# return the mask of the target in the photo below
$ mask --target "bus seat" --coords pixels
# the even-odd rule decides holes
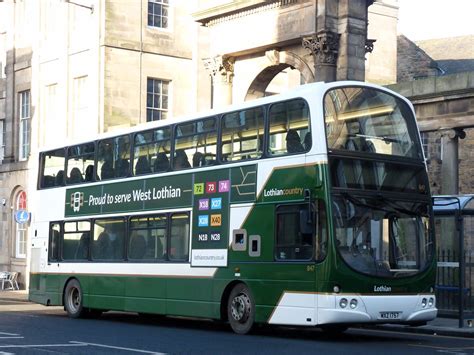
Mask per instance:
[[[304,148],[301,142],[299,134],[295,130],[291,129],[287,131],[286,140],[286,145],[287,151],[288,153],[292,153],[303,152]]]
[[[55,186],[55,177],[54,177],[50,175],[47,175],[43,176],[43,184],[42,182],[43,187],[51,187]]]
[[[94,180],[94,166],[92,165],[88,165],[86,168],[85,173],[85,177],[84,181],[89,182],[95,181]]]
[[[132,259],[143,259],[145,255],[146,251],[146,242],[144,236],[140,234],[133,236],[130,243],[129,257]]]
[[[101,179],[104,180],[110,179],[115,177],[114,169],[111,162],[110,161],[106,161],[102,164],[101,169]]]
[[[97,251],[95,257],[95,258],[102,259],[112,259],[113,255],[111,246],[110,242],[110,238],[107,232],[101,232],[97,240]]]
[[[163,152],[159,153],[158,153],[154,162],[154,172],[164,172],[169,170],[169,160],[167,155]]]
[[[129,159],[117,159],[115,163],[115,167],[116,177],[125,177],[129,175],[129,172],[130,164],[128,160]]]
[[[88,232],[84,232],[81,236],[80,240],[77,247],[75,254],[75,259],[81,260],[85,260],[88,259],[88,252],[89,246],[90,236]]]
[[[148,159],[146,156],[140,156],[137,161],[136,165],[135,166],[135,175],[139,175],[148,174],[152,172],[150,166]]]
[[[68,179],[68,183],[71,184],[75,184],[83,182],[83,179],[82,174],[79,168],[75,167],[72,169],[71,170]]]
[[[189,162],[188,157],[185,151],[181,149],[180,149],[176,151],[173,165],[175,170],[186,169],[191,167],[191,165]]]
[[[194,153],[193,158],[193,167],[200,167],[205,165],[205,161],[204,154],[198,151]]]
[[[64,172],[63,170],[59,170],[55,178],[55,186],[63,186],[64,184]]]

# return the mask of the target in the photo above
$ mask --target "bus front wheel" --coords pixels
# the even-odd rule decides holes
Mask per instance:
[[[252,294],[246,285],[242,284],[237,284],[232,290],[229,296],[227,307],[227,313],[230,325],[233,331],[238,334],[246,334],[253,328],[255,317],[255,305]]]
[[[74,318],[78,318],[83,317],[87,313],[83,306],[83,295],[82,291],[81,286],[78,280],[72,278],[68,283],[65,289],[64,296],[64,301],[65,309],[69,317]]]

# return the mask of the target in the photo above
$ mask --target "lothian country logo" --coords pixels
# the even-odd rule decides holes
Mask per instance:
[[[84,193],[82,192],[75,192],[71,194],[70,205],[74,212],[79,212],[84,203]]]

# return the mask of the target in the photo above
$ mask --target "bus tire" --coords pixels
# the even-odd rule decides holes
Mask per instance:
[[[238,334],[246,334],[251,331],[254,324],[255,316],[255,303],[252,294],[246,285],[240,283],[235,286],[230,293],[227,305],[227,314],[230,325],[233,331]]]
[[[67,283],[64,294],[64,303],[65,309],[69,317],[74,318],[78,318],[85,317],[88,312],[83,306],[83,294],[81,286],[78,280],[72,279]]]

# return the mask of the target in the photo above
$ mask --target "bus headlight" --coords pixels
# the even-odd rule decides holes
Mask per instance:
[[[359,302],[355,299],[352,299],[350,302],[350,307],[351,309],[355,309],[357,307],[358,303]]]
[[[348,303],[348,300],[346,298],[342,298],[339,303],[340,307],[342,308],[346,308]]]
[[[428,302],[428,306],[431,307],[435,306],[434,305],[434,298],[432,297],[430,297]]]
[[[427,304],[427,299],[425,298],[423,298],[421,304],[423,308],[425,308]]]

